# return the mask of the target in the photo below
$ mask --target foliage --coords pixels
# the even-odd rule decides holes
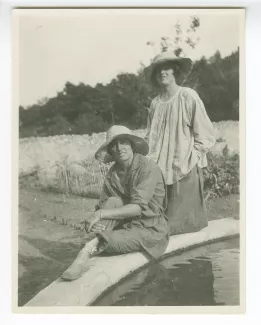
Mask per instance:
[[[194,67],[192,72],[188,78],[185,84],[194,89],[198,92],[206,107],[209,116],[212,121],[229,120],[238,120],[239,118],[239,49],[229,56],[222,59],[220,53],[216,52],[208,61],[204,58],[194,63]]]
[[[76,85],[67,82],[62,92],[58,93],[56,97],[51,98],[40,105],[36,104],[26,109],[20,105],[19,109],[19,119],[20,137],[43,136],[66,134],[90,134],[105,131],[113,124],[121,124],[134,129],[145,128],[147,119],[147,110],[151,100],[156,94],[155,90],[148,84],[142,70],[135,74],[123,73],[116,77],[107,85],[98,84],[94,87],[82,84]],[[229,56],[222,59],[218,52],[208,60],[202,58],[194,63],[194,69],[183,85],[196,89],[205,105],[208,115],[212,121],[231,120],[238,120],[239,116],[239,50]]]
[[[232,194],[238,194],[239,192],[240,177],[239,172],[239,155],[237,154],[230,155],[229,151],[227,146],[225,146],[221,155],[218,156],[208,152],[208,167],[204,169],[204,191],[207,199],[209,198],[226,196]]]
[[[118,75],[105,85],[99,83],[94,87],[81,83],[77,85],[67,82],[62,90],[54,98],[42,98],[35,104],[26,108],[19,106],[19,129],[21,138],[67,134],[90,134],[105,131],[113,124],[121,124],[134,129],[145,128],[147,119],[147,110],[152,99],[156,94],[156,90],[150,85],[144,74],[144,65],[143,64],[137,73],[122,73]],[[222,58],[218,51],[208,59],[204,57],[194,63],[192,72],[182,85],[196,89],[205,105],[208,115],[212,121],[239,120],[239,48],[237,51],[226,57]],[[159,41],[159,47],[161,51],[171,50],[178,56],[186,56],[186,49],[194,50],[200,40],[197,33],[200,26],[200,19],[194,15],[190,20],[188,26],[183,26],[177,21],[174,25],[174,32],[172,37],[162,37]],[[154,47],[156,43],[148,42],[147,45]]]

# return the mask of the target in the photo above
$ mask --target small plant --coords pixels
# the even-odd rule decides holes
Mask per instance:
[[[213,155],[212,153],[208,153],[208,167],[203,170],[204,176],[204,185],[205,199],[226,196],[232,194],[238,194],[240,181],[239,176],[239,155],[237,154],[230,155],[229,150],[226,145],[223,150],[222,155],[218,156]]]

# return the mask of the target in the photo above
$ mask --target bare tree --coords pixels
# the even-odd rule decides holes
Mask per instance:
[[[175,55],[179,57],[180,55],[186,56],[185,49],[187,47],[194,49],[200,40],[197,33],[200,26],[200,19],[196,16],[191,16],[189,24],[184,33],[185,26],[181,26],[181,24],[178,20],[176,23],[173,27],[174,27],[174,35],[171,37],[162,36],[160,40],[160,44],[161,52],[165,52],[171,50],[173,51]],[[147,45],[153,47],[155,52],[155,43],[151,41],[147,41]]]

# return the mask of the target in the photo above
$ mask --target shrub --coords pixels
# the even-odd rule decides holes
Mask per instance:
[[[206,199],[216,197],[226,196],[230,194],[238,194],[239,192],[240,177],[239,172],[239,155],[237,154],[230,155],[229,150],[226,145],[223,150],[221,155],[215,155],[212,153],[208,153],[208,167],[203,170],[204,176],[204,190]]]

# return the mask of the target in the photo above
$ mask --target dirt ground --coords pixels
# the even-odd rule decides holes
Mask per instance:
[[[23,187],[19,189],[19,214],[18,219],[19,231],[18,278],[18,305],[22,306],[41,290],[59,277],[64,270],[71,264],[80,249],[88,238],[80,223],[83,219],[86,212],[94,208],[97,200],[85,198],[77,196],[49,193],[34,189],[26,188]],[[216,199],[208,202],[209,220],[238,216],[238,207],[237,200],[240,198],[236,195]]]

